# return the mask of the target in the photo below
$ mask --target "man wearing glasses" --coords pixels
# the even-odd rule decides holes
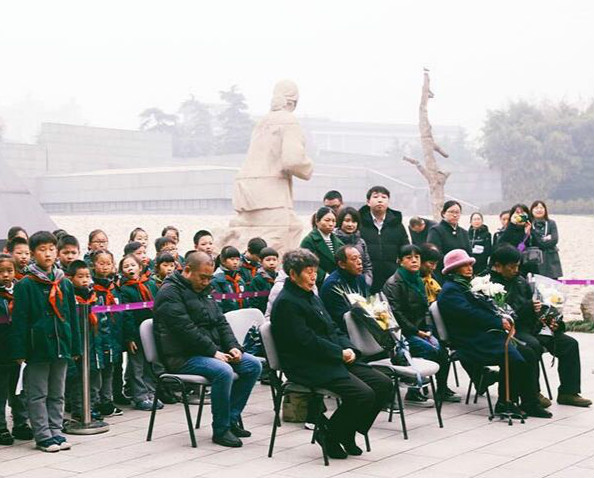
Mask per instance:
[[[210,285],[214,270],[214,262],[208,254],[199,251],[189,254],[183,271],[176,271],[165,279],[155,299],[154,308],[154,333],[161,359],[168,371],[174,373],[203,375],[211,381],[211,399],[213,419],[213,442],[223,446],[232,447],[243,446],[240,438],[252,436],[250,432],[239,426],[239,419],[253,388],[261,373],[261,363],[253,356],[243,352],[226,319],[210,294]],[[234,373],[240,376],[234,382]]]

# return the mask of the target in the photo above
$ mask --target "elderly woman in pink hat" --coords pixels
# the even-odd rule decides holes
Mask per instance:
[[[504,371],[504,345],[506,338],[506,332],[512,327],[508,320],[499,316],[490,302],[472,292],[470,283],[473,276],[473,267],[475,260],[463,249],[454,249],[445,255],[442,273],[446,279],[441,292],[437,300],[438,306],[447,327],[454,348],[458,351],[462,364],[471,377],[476,377],[483,367],[490,365],[498,365]],[[521,410],[515,410],[523,415],[549,418],[553,415],[538,404],[538,360],[531,348],[519,346],[509,348],[510,376],[510,398],[517,405],[521,399]],[[499,376],[499,399],[495,408],[496,413],[505,411],[505,381],[503,371]]]

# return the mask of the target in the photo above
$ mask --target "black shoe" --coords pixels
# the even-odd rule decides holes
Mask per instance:
[[[33,432],[31,428],[28,424],[23,424],[25,425],[15,426],[12,430],[12,434],[15,439],[27,441],[33,439]]]
[[[346,459],[348,455],[342,446],[336,439],[331,436],[329,436],[327,431],[324,428],[317,430],[315,439],[317,443],[321,445],[321,441],[324,437],[325,441],[326,452],[329,457],[335,459]]]
[[[241,440],[237,437],[228,429],[226,432],[220,435],[212,435],[212,441],[217,444],[222,446],[229,447],[242,447],[243,444]]]
[[[3,445],[8,446],[13,444],[14,443],[14,439],[12,435],[9,430],[4,428],[5,429],[0,429],[0,445]]]
[[[541,418],[552,418],[553,414],[544,408],[540,404],[536,403],[529,405],[522,405],[522,409],[527,416]]]
[[[497,414],[509,413],[518,417],[519,418],[527,418],[527,414],[521,410],[519,406],[512,402],[507,403],[502,401],[498,401],[495,406],[494,413]]]
[[[230,427],[230,432],[234,435],[239,438],[244,438],[251,437],[252,433],[235,423],[232,423]]]

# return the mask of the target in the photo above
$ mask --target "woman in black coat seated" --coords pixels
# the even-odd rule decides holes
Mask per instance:
[[[427,242],[434,244],[438,247],[443,256],[452,250],[457,249],[462,249],[471,255],[471,248],[469,238],[468,231],[459,226],[459,222],[462,210],[461,204],[457,201],[453,200],[449,200],[444,203],[441,213],[442,220],[438,225],[431,228],[428,234]],[[441,274],[441,270],[444,266],[441,260],[435,272],[435,277],[441,283],[445,279]]]
[[[303,248],[285,253],[282,266],[288,276],[283,289],[274,303],[271,315],[271,330],[274,337],[283,371],[289,380],[308,386],[325,388],[340,395],[341,403],[327,423],[320,424],[327,434],[326,441],[328,455],[333,458],[346,458],[347,454],[359,455],[363,452],[355,443],[356,432],[366,434],[383,406],[392,397],[392,381],[386,376],[358,360],[360,352],[355,349],[348,338],[335,324],[325,309],[321,300],[313,293],[319,261],[313,253]]]
[[[444,257],[444,268],[442,272],[447,279],[437,300],[438,306],[448,330],[453,346],[459,353],[462,365],[476,380],[476,372],[488,365],[499,365],[501,369],[499,377],[499,398],[495,408],[496,413],[504,411],[506,407],[505,400],[504,357],[506,334],[511,328],[511,321],[499,315],[490,302],[472,293],[470,282],[473,276],[473,266],[476,261],[463,250],[453,250]],[[529,347],[516,348],[510,345],[509,352],[510,399],[515,404],[521,399],[521,410],[529,416],[549,418],[553,415],[538,404],[538,358]],[[514,405],[514,412],[521,413],[518,407]]]

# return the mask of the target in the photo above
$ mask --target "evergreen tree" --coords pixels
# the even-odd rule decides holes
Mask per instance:
[[[208,106],[195,99],[193,95],[181,104],[178,113],[179,120],[174,135],[174,156],[187,157],[203,156],[211,154],[214,148],[214,140],[212,120],[212,115]]]
[[[226,91],[220,91],[220,96],[224,103],[226,103],[226,107],[217,117],[221,129],[221,133],[217,138],[217,154],[234,154],[247,152],[253,127],[253,123],[247,111],[248,109],[244,95],[239,91],[237,86],[233,85]]]

